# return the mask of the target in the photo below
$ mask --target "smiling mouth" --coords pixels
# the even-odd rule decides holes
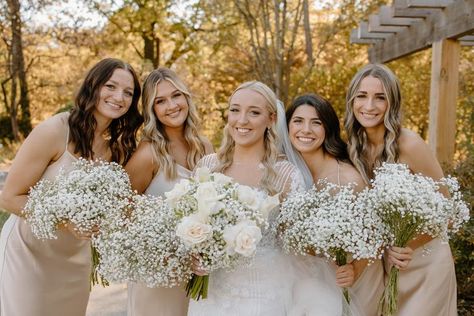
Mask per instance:
[[[236,129],[239,134],[244,134],[244,135],[249,133],[251,130],[252,129],[244,128],[239,128],[237,127]]]
[[[175,117],[179,116],[179,115],[181,112],[181,110],[176,110],[178,111],[175,111],[171,113],[170,113],[166,115],[172,118],[176,118]]]
[[[299,136],[297,137],[296,137],[300,142],[305,143],[310,143],[314,141],[316,139],[308,137],[303,137]]]
[[[105,103],[114,109],[118,110],[122,109],[123,106],[122,106],[118,104],[107,101]]]
[[[362,116],[368,119],[373,119],[377,117],[379,115],[377,114],[368,113],[364,112],[360,112]]]

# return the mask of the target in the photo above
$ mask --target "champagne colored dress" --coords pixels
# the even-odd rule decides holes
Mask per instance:
[[[351,300],[351,304],[356,304],[363,315],[370,316],[378,316],[378,310],[380,298],[382,297],[384,289],[384,270],[382,260],[378,260],[366,267],[355,283],[350,289]]]
[[[128,283],[128,316],[185,316],[187,313],[189,299],[186,297],[186,293],[183,286],[170,288],[150,288],[143,284],[137,283]],[[167,179],[164,173],[161,169],[155,176],[146,190],[145,194],[156,196],[164,196],[165,192],[170,191],[179,180],[183,178],[189,178],[191,175],[191,171],[177,164],[178,177],[173,180]]]
[[[69,232],[63,229],[57,231],[58,239],[46,240],[35,239],[30,227],[24,219],[15,215],[11,215],[2,229],[0,243],[0,316],[85,316],[89,294],[89,278],[91,269],[90,242],[77,239]],[[42,179],[54,179],[60,169],[70,170],[73,163],[77,160],[67,149],[68,135],[66,139],[65,151],[58,160],[50,164],[43,173]]]
[[[399,276],[398,316],[433,316],[437,315],[442,316],[457,316],[457,305],[456,282],[454,263],[449,245],[437,238],[432,240],[423,246],[416,249],[413,254],[413,258],[409,264],[407,270],[400,271]],[[386,271],[389,272],[389,267],[386,263]]]

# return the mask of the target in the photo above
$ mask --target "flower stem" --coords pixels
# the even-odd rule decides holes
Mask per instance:
[[[396,267],[392,267],[389,273],[389,279],[384,291],[384,294],[381,299],[380,303],[383,316],[392,316],[396,314],[398,307],[397,305],[398,301],[398,281],[399,271]]]
[[[186,286],[186,288],[187,296],[197,301],[202,298],[202,299],[206,299],[208,294],[209,275],[201,276],[200,276],[193,274],[192,278],[188,282]]]
[[[90,290],[91,290],[93,286],[99,284],[105,287],[109,286],[109,281],[104,278],[97,272],[97,267],[99,266],[100,260],[100,255],[96,248],[95,247],[91,245],[91,256],[92,264],[90,276]]]

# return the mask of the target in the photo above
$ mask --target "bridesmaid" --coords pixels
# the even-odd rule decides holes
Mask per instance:
[[[288,109],[286,113],[290,141],[303,158],[315,183],[322,179],[338,185],[356,184],[355,191],[361,191],[365,186],[364,181],[359,173],[350,162],[346,145],[340,136],[340,130],[338,117],[330,103],[320,96],[313,94],[306,94],[296,98]],[[357,304],[363,315],[372,316],[377,315],[378,301],[383,292],[383,268],[381,259],[366,268],[367,261],[354,261],[346,265],[336,268],[335,278],[336,284],[340,287],[351,287],[351,305]]]
[[[126,169],[130,176],[132,187],[140,193],[163,197],[164,192],[171,190],[176,182],[183,178],[190,177],[191,172],[198,160],[205,155],[213,152],[212,146],[208,140],[198,133],[198,125],[199,121],[196,108],[191,99],[191,95],[183,81],[171,70],[166,68],[158,68],[150,73],[144,83],[142,105],[144,120],[143,138],[134,154],[126,166]],[[172,316],[187,315],[188,301],[185,291],[180,287],[170,288],[148,288],[145,284],[128,283],[128,316],[159,316]]]
[[[137,106],[141,91],[137,77],[132,67],[121,60],[109,58],[97,63],[88,73],[77,94],[74,106],[70,113],[57,114],[38,125],[26,139],[19,150],[11,167],[0,200],[0,206],[12,214],[5,224],[1,234],[0,314],[4,316],[20,316],[31,315],[40,316],[85,315],[89,294],[91,262],[89,238],[92,232],[78,235],[71,223],[58,230],[58,240],[36,240],[21,213],[28,197],[28,190],[42,179],[53,179],[62,167],[69,171],[73,163],[80,157],[91,159],[99,158],[124,164],[129,159],[136,146],[135,139],[136,133],[142,121]]]
[[[376,64],[369,64],[361,69],[351,81],[346,99],[345,127],[349,138],[349,154],[352,161],[367,183],[374,175],[374,169],[384,162],[405,163],[413,173],[418,173],[437,179],[443,178],[443,172],[433,153],[419,135],[401,127],[401,93],[398,79],[387,66]],[[385,254],[386,272],[392,265],[399,269],[399,292],[398,315],[403,316],[415,315],[419,316],[438,315],[448,316],[457,314],[456,297],[456,283],[453,259],[449,245],[425,235],[421,235],[410,241],[406,248],[390,247]]]
[[[269,87],[259,81],[251,81],[242,84],[234,91],[229,100],[228,121],[224,130],[224,136],[221,146],[216,154],[205,156],[197,165],[207,167],[215,172],[220,172],[232,178],[238,183],[259,189],[271,195],[279,193],[281,200],[291,191],[303,188],[303,180],[297,168],[283,158],[279,153],[278,147],[277,122],[282,117],[284,129],[284,111],[282,107],[278,108],[275,94]],[[263,237],[257,248],[256,254],[250,266],[236,267],[234,271],[219,270],[212,272],[209,281],[208,299],[190,302],[188,316],[207,315],[226,315],[271,316],[287,315],[287,303],[290,298],[289,284],[291,280],[288,261],[278,248],[273,230],[269,229],[262,233]],[[195,273],[199,275],[208,274],[200,266],[197,258],[193,266]],[[270,223],[275,217],[276,213],[272,213],[269,217]]]

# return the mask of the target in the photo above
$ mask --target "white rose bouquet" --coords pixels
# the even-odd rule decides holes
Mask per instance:
[[[381,257],[381,251],[385,242],[383,231],[383,226],[377,215],[358,202],[352,185],[340,186],[320,180],[312,189],[294,194],[282,203],[280,213],[277,220],[279,233],[284,249],[288,252],[304,255],[310,254],[321,254],[334,261],[339,265],[346,265],[349,254],[353,259],[367,259],[371,261]],[[349,300],[348,290],[344,288],[344,296]]]
[[[393,164],[385,163],[375,171],[375,177],[372,182],[372,189],[365,191],[361,196],[368,208],[372,208],[382,220],[388,231],[389,244],[399,247],[406,247],[408,242],[419,234],[427,234],[435,238],[440,238],[446,242],[449,238],[448,233],[457,231],[463,222],[469,220],[469,209],[462,199],[457,181],[453,178],[449,177],[437,181],[419,174],[412,174],[407,166],[403,164]],[[386,286],[381,302],[384,315],[394,315],[397,310],[398,282],[398,269],[392,267],[389,274],[389,280]],[[445,197],[439,190],[446,185],[452,197]]]
[[[94,238],[93,242],[100,254],[102,259],[98,268],[99,273],[109,281],[120,282],[128,281],[145,283],[148,287],[172,287],[190,279],[192,272],[190,266],[189,256],[183,250],[182,243],[175,233],[178,220],[173,210],[159,197],[144,195],[135,195],[131,201],[129,213],[107,222],[101,229],[101,234]]]
[[[190,254],[199,255],[203,261],[203,268],[210,272],[220,268],[231,268],[243,259],[250,258],[254,255],[258,244],[262,236],[261,229],[266,227],[268,212],[279,204],[278,196],[269,197],[264,193],[243,185],[235,184],[231,178],[219,173],[212,173],[206,168],[198,168],[193,178],[179,182],[172,191],[165,193],[168,202],[172,207],[179,222],[176,228],[176,235],[182,240],[184,249]],[[208,276],[201,276],[193,275],[187,286],[187,294],[196,300],[207,297]]]
[[[53,181],[43,179],[30,189],[28,200],[23,210],[26,220],[30,225],[33,233],[38,239],[57,239],[56,232],[59,224],[66,225],[71,222],[77,231],[82,233],[89,232],[101,225],[103,219],[115,213],[120,213],[125,210],[133,193],[128,176],[119,164],[100,161],[91,161],[80,159],[73,164],[73,168],[69,173],[62,169]],[[98,253],[92,247],[93,269],[91,276],[92,284],[97,284],[99,280],[95,268],[99,260]]]

